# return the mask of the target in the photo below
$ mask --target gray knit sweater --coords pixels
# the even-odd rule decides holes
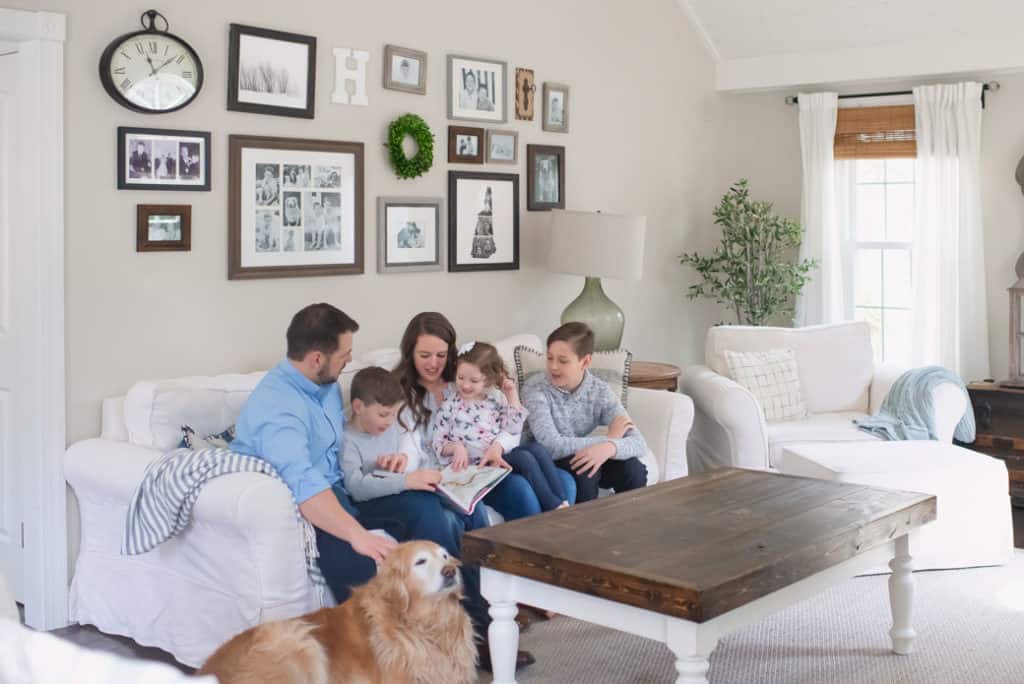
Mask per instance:
[[[545,373],[539,373],[526,381],[522,392],[524,404],[529,411],[527,429],[532,438],[548,449],[555,460],[571,456],[580,449],[609,440],[616,446],[615,459],[620,460],[643,456],[646,452],[646,444],[638,429],[631,430],[621,439],[610,439],[605,436],[587,436],[598,426],[608,426],[615,417],[627,412],[606,382],[586,371],[582,383],[571,392],[556,387]]]

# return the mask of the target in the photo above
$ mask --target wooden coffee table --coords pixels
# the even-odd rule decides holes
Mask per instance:
[[[928,495],[738,469],[721,469],[468,533],[463,538],[463,561],[482,566],[482,593],[491,603],[489,636],[495,684],[514,684],[518,629],[515,619],[517,601],[666,643],[676,657],[677,683],[707,682],[710,655],[720,637],[891,559],[889,589],[893,623],[890,633],[895,653],[910,654],[916,634],[911,625],[914,585],[908,533],[936,517],[936,498]]]

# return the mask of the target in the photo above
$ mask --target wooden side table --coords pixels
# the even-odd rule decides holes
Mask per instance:
[[[681,369],[673,364],[641,361],[635,361],[631,363],[630,371],[629,386],[649,389],[666,390],[675,392],[678,388],[678,379],[681,373]]]
[[[1009,491],[1014,507],[1024,507],[1024,390],[1002,387],[994,383],[977,382],[967,385],[975,416],[976,428],[976,441],[964,446],[1004,460],[1009,473]]]

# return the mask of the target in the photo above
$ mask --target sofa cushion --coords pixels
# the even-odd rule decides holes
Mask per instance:
[[[630,370],[632,355],[628,350],[617,350],[594,352],[589,370],[593,374],[607,383],[615,395],[619,397],[624,407],[627,405]],[[514,350],[516,380],[521,388],[532,375],[546,372],[546,353],[521,345]]]
[[[728,367],[723,351],[764,351],[783,348],[792,349],[797,361],[803,398],[809,413],[828,413],[846,411],[868,412],[869,389],[873,375],[874,363],[868,323],[861,321],[797,328],[742,326],[715,326],[709,329],[706,340],[706,364],[718,374],[728,376]]]
[[[768,422],[797,420],[806,416],[807,412],[802,396],[798,370],[794,354],[791,349],[779,349],[763,352],[735,352],[728,350],[724,352],[729,368],[729,376],[752,393]]]
[[[769,446],[769,465],[774,468],[779,468],[783,450],[787,447],[795,444],[812,442],[819,443],[825,442],[840,443],[860,441],[871,442],[878,441],[876,437],[856,428],[852,421],[867,416],[859,412],[839,412],[812,414],[800,420],[771,423],[767,425],[767,435]]]

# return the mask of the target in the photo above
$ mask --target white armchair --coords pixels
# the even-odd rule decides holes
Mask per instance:
[[[689,472],[700,472],[717,467],[730,466],[760,469],[777,469],[783,448],[796,443],[868,441],[877,438],[856,428],[851,421],[876,412],[894,382],[905,369],[887,364],[874,367],[869,325],[863,321],[793,329],[772,327],[720,326],[709,329],[706,342],[706,364],[685,369],[681,379],[682,390],[694,401],[694,421],[688,442]],[[781,348],[792,348],[798,364],[802,395],[809,414],[801,420],[767,423],[760,407],[750,392],[730,378],[723,351],[764,351]],[[951,442],[955,427],[967,407],[963,392],[953,384],[942,384],[933,391],[936,427],[942,441]]]

